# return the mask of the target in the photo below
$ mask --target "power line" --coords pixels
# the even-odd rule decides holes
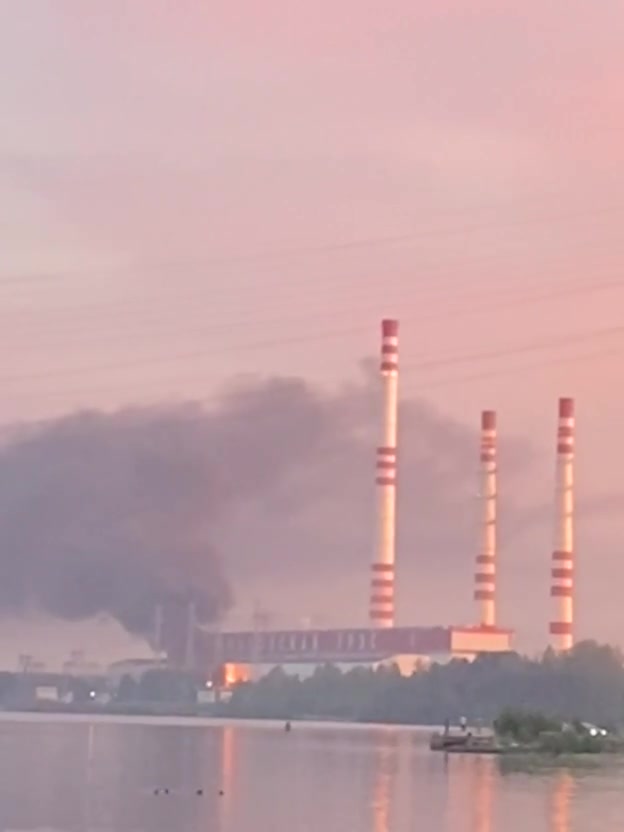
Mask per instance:
[[[194,286],[191,293],[183,291],[185,272],[177,271],[166,271],[162,276],[167,282],[150,283],[148,297],[144,292],[134,296],[125,295],[122,299],[108,303],[72,305],[71,311],[82,315],[90,311],[125,311],[134,303],[145,309],[146,301],[153,300],[157,295],[174,293],[176,301],[209,298],[211,302],[226,298],[239,303],[250,296],[250,285],[228,285],[226,292],[216,289],[214,283],[202,287]],[[272,302],[276,299],[269,293],[273,290],[282,296],[292,292],[297,298],[312,288],[314,295],[319,295],[319,287],[331,288],[333,297],[339,291],[353,292],[353,287],[344,285],[344,278],[354,279],[370,269],[370,259],[366,259],[364,267],[356,270],[352,267],[347,275],[318,273],[313,276],[306,274],[295,280],[293,274],[280,275],[277,281],[263,274],[263,289]],[[453,279],[469,264],[500,264],[506,275],[518,268],[517,259],[506,250],[502,255],[492,255],[492,244],[488,243],[487,256],[454,258],[450,261],[442,263],[437,257],[433,262],[411,262],[407,274],[447,275]],[[522,269],[533,269],[554,263],[568,263],[577,265],[580,254],[578,235],[576,235],[574,249],[563,257],[548,258],[540,257],[537,264],[529,265],[523,264]],[[391,274],[384,277],[383,284],[377,277],[370,288],[374,289],[393,281],[404,279],[406,275],[402,274],[395,277]],[[595,245],[603,252],[605,248],[605,240],[598,240]],[[254,295],[254,309],[259,304],[259,298]],[[255,287],[258,277],[255,272],[252,277]],[[617,255],[620,260],[624,254],[618,248]],[[613,245],[609,244],[610,257],[614,252]],[[587,251],[589,247],[584,242],[582,251]],[[437,285],[429,288],[439,290]],[[221,275],[221,279],[227,279],[226,275]]]
[[[483,372],[466,374],[408,387],[402,386],[404,398],[416,397],[436,389],[467,383],[472,381],[514,375],[547,367],[585,362],[609,356],[622,355],[624,351],[624,345],[620,348],[604,349],[578,355],[561,357],[533,362],[519,366],[507,367]],[[192,397],[169,393],[161,395],[156,399],[141,402],[137,401],[118,406],[114,410],[131,407],[146,410],[165,407],[172,404],[184,404],[202,406],[220,405],[226,400],[224,394],[215,394],[210,396]],[[6,436],[59,423],[65,419],[74,417],[81,414],[71,413],[58,416],[35,419],[17,423],[13,422],[0,427],[0,434]],[[205,413],[192,416],[188,413],[184,416],[187,421],[203,421]]]
[[[522,228],[534,225],[542,225],[607,216],[624,212],[624,203],[616,202],[610,205],[605,205],[595,208],[529,217],[503,219],[499,216],[496,220],[483,223],[460,225],[454,227],[426,228],[406,234],[372,235],[356,239],[314,244],[258,250],[244,254],[205,258],[200,261],[187,260],[171,263],[173,267],[189,268],[193,265],[203,268],[213,265],[234,264],[244,262],[259,262],[276,258],[286,258],[312,255],[392,246],[398,244],[415,242],[430,238],[468,234],[505,228]],[[107,270],[130,274],[138,269],[134,264]],[[476,210],[474,206],[468,206],[463,213],[473,215]],[[519,202],[515,200],[507,206],[511,208],[518,206]],[[106,273],[93,268],[90,274],[101,274]],[[491,204],[492,210],[500,210],[500,205]],[[154,264],[146,263],[143,268],[153,268]]]
[[[624,211],[624,204],[614,203],[595,208],[560,214],[519,218],[503,221],[499,218],[488,223],[448,228],[423,229],[409,234],[365,237],[354,241],[342,241],[315,245],[287,247],[242,255],[162,263],[145,262],[132,265],[68,272],[52,272],[29,275],[6,275],[0,278],[0,287],[3,279],[7,286],[14,287],[25,280],[53,286],[55,281],[64,278],[83,279],[89,275],[110,276],[114,274],[160,273],[164,276],[175,277],[192,269],[205,271],[216,265],[236,264],[242,262],[264,262],[267,257],[289,255],[307,256],[320,252],[333,253],[345,250],[366,252],[367,247],[375,247],[400,240],[413,241],[432,236],[456,235],[480,230],[487,231],[500,227],[523,227],[527,225],[555,223],[572,219],[586,220],[591,217],[601,217]],[[166,284],[159,288],[171,288],[178,294],[180,286],[178,281],[174,285]],[[144,296],[137,296],[136,302],[144,301]],[[472,206],[464,212],[474,214]],[[492,241],[488,241],[488,251],[492,250]],[[578,235],[575,235],[575,245],[578,245]],[[510,207],[517,205],[516,200]],[[153,283],[149,290],[154,290]]]
[[[624,354],[624,345],[616,347],[594,351],[589,353],[543,360],[523,365],[508,367],[482,372],[463,375],[431,382],[426,382],[418,388],[418,392],[425,392],[440,388],[461,384],[473,381],[504,376],[512,376],[518,373],[540,369],[545,367],[580,363],[610,356],[620,355]],[[416,394],[416,388],[408,389],[403,392]]]
[[[231,354],[241,351],[253,351],[270,347],[282,347],[334,338],[370,330],[370,325],[360,325],[315,333],[305,334],[286,338],[282,337],[243,344],[222,349],[204,349],[171,354],[153,358],[98,364],[88,364],[64,370],[0,376],[0,383],[9,383],[19,381],[66,377],[88,373],[163,365],[209,358],[216,355]],[[470,356],[463,355],[450,358],[403,364],[404,368],[431,367],[495,357],[499,355],[513,355],[520,351],[533,351],[589,338],[599,337],[609,334],[616,334],[622,331],[622,327],[610,327],[582,332],[538,344],[532,344],[509,348],[503,351],[490,351]]]
[[[280,338],[246,344],[224,350],[205,349],[166,355],[148,359],[107,363],[96,365],[88,364],[73,368],[59,371],[24,374],[0,377],[0,382],[5,383],[15,381],[63,377],[84,373],[91,373],[109,370],[123,370],[127,368],[137,368],[204,359],[213,355],[260,349],[277,346],[281,347],[299,343],[311,342],[326,338],[338,337],[363,331],[370,327],[359,326],[331,331],[326,331],[320,336],[316,334],[297,336],[290,338]]]
[[[50,376],[75,375],[85,372],[172,363],[181,360],[192,361],[214,354],[234,353],[276,347],[283,343],[289,346],[323,340],[329,337],[344,337],[370,330],[370,323],[331,330],[320,329],[313,333],[277,339],[268,339],[238,344],[234,343],[224,349],[216,350],[206,347],[191,351],[128,361],[108,363],[101,365],[83,365],[79,367],[0,378],[0,381],[33,380]],[[592,295],[602,292],[624,288],[624,281],[610,279],[600,282],[594,281],[569,285],[562,289],[553,289],[525,295],[502,292],[500,303],[491,302],[478,306],[466,306],[464,298],[470,299],[471,293],[460,294],[455,297],[456,304],[437,313],[412,316],[411,306],[423,307],[423,301],[401,304],[402,318],[413,323],[424,323],[495,310],[580,295]],[[220,332],[230,332],[233,326],[271,326],[283,328],[290,324],[308,322],[318,315],[311,314],[292,318],[285,317],[262,320],[254,320],[205,325],[193,333],[186,327],[183,335],[208,336]],[[325,320],[345,319],[344,311],[333,311],[329,313],[325,310],[320,316]],[[349,318],[354,319],[357,313],[363,314],[365,309],[377,312],[380,304],[376,303],[364,308],[353,307]],[[484,300],[496,301],[496,293],[488,292]]]
[[[402,363],[402,371],[417,369],[434,369],[451,365],[470,363],[477,361],[498,359],[567,345],[574,344],[599,337],[624,334],[624,325],[607,327],[546,340],[538,342],[533,342],[519,346],[473,353],[462,354],[442,359],[427,360],[420,362]]]
[[[405,375],[419,371],[469,363],[475,363],[525,354],[529,352],[559,348],[601,337],[624,334],[624,326],[592,330],[537,343],[522,344],[513,347],[465,355],[452,356],[437,362],[428,361],[403,363],[401,373]],[[424,391],[456,382],[461,383],[468,380],[492,377],[499,375],[512,374],[517,368],[506,366],[504,368],[464,375],[455,376],[439,382],[422,380],[413,388],[413,392]],[[35,394],[37,398],[65,398],[75,396],[109,393],[123,395],[124,388],[116,385],[86,389],[82,388],[66,391],[58,390],[39,395]],[[568,363],[576,359],[563,356],[552,360],[546,359],[527,366],[530,368]],[[603,349],[589,355],[590,358],[619,353],[624,347]],[[221,400],[220,395],[207,398],[202,397],[196,400],[200,402]],[[163,394],[159,404],[165,402],[167,394]],[[136,385],[128,391],[136,393]],[[578,360],[586,360],[583,355]]]

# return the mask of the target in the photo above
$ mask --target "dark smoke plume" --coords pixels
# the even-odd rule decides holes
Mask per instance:
[[[194,598],[199,619],[213,620],[227,608],[231,597],[214,547],[210,529],[219,508],[216,485],[207,458],[207,422],[199,408],[183,407],[152,410],[129,410],[110,415],[87,414],[68,417],[9,444],[0,455],[0,611],[17,614],[32,606],[64,619],[81,619],[107,612],[132,632],[146,635],[152,632],[156,606]]]
[[[199,620],[215,621],[227,611],[232,599],[226,572],[236,586],[272,582],[278,595],[282,587],[317,588],[320,597],[329,576],[367,575],[374,524],[373,453],[378,434],[378,381],[368,367],[362,381],[333,393],[321,392],[297,378],[242,382],[226,392],[216,407],[208,409],[196,404],[128,409],[111,414],[89,413],[70,416],[13,438],[0,455],[0,612],[13,615],[34,607],[65,619],[81,619],[106,612],[134,633],[151,636],[156,606],[193,598]],[[472,497],[476,486],[476,432],[443,419],[423,403],[411,401],[402,405],[401,534],[403,549],[427,553],[427,569],[444,570],[458,562],[458,552],[474,553]],[[509,468],[518,467],[526,449],[510,445]],[[352,585],[359,600],[360,587],[357,576]],[[361,607],[365,606],[366,590],[361,587]]]

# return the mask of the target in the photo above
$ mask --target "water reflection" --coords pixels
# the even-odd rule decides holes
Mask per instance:
[[[493,801],[494,779],[497,773],[495,757],[485,756],[478,756],[473,759],[474,767],[474,819],[473,826],[474,832],[492,832],[493,828]]]
[[[220,782],[220,804],[221,824],[225,829],[230,821],[234,791],[237,733],[236,729],[229,724],[221,728],[219,737],[220,743],[220,771],[221,775]]]
[[[572,798],[575,788],[575,781],[570,772],[565,770],[558,773],[555,778],[552,791],[550,798],[549,815],[550,832],[571,832],[571,810]]]
[[[467,832],[494,832],[493,813],[493,801],[494,793],[499,777],[497,761],[493,756],[477,755],[447,754],[439,762],[439,769],[445,773],[446,784],[445,803],[445,829],[452,830],[461,829]]]
[[[89,773],[88,756],[88,733],[85,726],[68,734],[61,730],[40,730],[39,726],[24,725],[16,732],[4,726],[0,740],[0,828],[30,829],[51,826],[62,829],[82,828],[87,822],[88,807],[84,797]],[[48,807],[47,817],[42,819],[40,810],[42,803]]]
[[[372,832],[390,832],[391,783],[393,774],[392,762],[396,754],[396,744],[394,736],[389,732],[382,737],[379,746],[374,754],[375,762],[373,785],[372,810]]]
[[[412,832],[416,828],[446,832],[569,832],[594,829],[624,829],[624,804],[619,796],[624,767],[611,759],[562,770],[554,760],[498,759],[491,757],[430,754],[424,735],[399,729],[364,728],[296,725],[288,736],[276,725],[144,726],[128,724],[33,723],[11,724],[0,722],[0,830],[78,832],[244,832],[254,828],[282,832]],[[155,789],[167,787],[168,795],[155,795]]]

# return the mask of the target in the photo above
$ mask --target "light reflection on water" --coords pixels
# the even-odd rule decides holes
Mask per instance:
[[[552,832],[569,832],[571,825],[571,800],[574,789],[575,782],[569,771],[564,770],[556,775],[552,791],[550,822]]]
[[[624,766],[617,758],[568,761],[567,767],[556,761],[434,754],[427,749],[427,732],[403,729],[298,725],[287,735],[281,725],[252,723],[160,726],[146,724],[31,720],[13,723],[5,717],[0,720],[0,830],[16,832],[165,832],[247,832],[252,829],[288,832],[408,832],[417,828],[449,832],[584,832],[624,829],[624,801],[619,797]],[[154,790],[167,788],[170,793],[155,795]]]

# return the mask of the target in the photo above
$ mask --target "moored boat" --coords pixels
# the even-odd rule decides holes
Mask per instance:
[[[430,749],[436,751],[442,751],[450,753],[467,753],[496,754],[501,752],[501,748],[494,735],[474,735],[469,732],[465,733],[435,732],[430,739]]]

